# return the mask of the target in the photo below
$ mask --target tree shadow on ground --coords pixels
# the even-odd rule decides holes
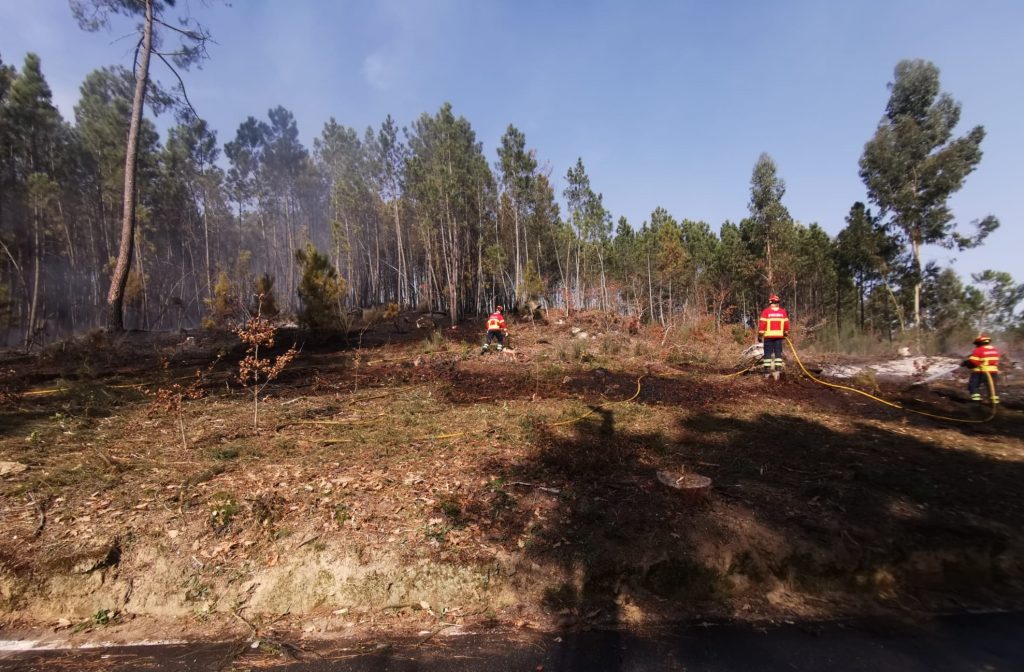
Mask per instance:
[[[543,605],[567,628],[617,626],[716,614],[813,605],[816,612],[837,615],[895,607],[930,609],[939,605],[1020,603],[1024,573],[1024,505],[1018,496],[1024,464],[965,449],[944,448],[900,432],[862,424],[849,434],[795,415],[763,414],[751,420],[700,412],[680,416],[676,428],[683,440],[670,439],[662,432],[638,433],[618,429],[614,410],[595,408],[591,416],[567,428],[537,427],[533,448],[525,459],[489,465],[508,483],[559,490],[557,496],[539,488],[520,495],[519,515],[498,516],[494,530],[508,543],[512,539],[537,566],[558,567],[565,580],[546,589]],[[696,472],[714,478],[714,491],[707,503],[693,503],[657,480],[657,470]]]
[[[873,393],[881,398],[904,406],[906,410],[897,409],[853,392],[828,388],[797,374],[788,374],[781,384],[765,383],[766,391],[780,399],[809,402],[832,413],[848,416],[904,422],[911,426],[926,430],[936,428],[952,428],[967,436],[1001,436],[1017,439],[1024,437],[1024,414],[1013,408],[1014,404],[999,406],[993,418],[991,405],[969,401],[967,395],[959,390],[916,388],[887,385],[877,390],[861,390]]]

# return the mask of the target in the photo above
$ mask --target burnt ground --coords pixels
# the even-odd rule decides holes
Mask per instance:
[[[229,334],[130,335],[112,342],[95,337],[30,357],[8,354],[1,365],[0,458],[27,468],[1,477],[0,596],[6,633],[47,623],[62,637],[135,636],[184,629],[241,629],[254,637],[270,632],[355,633],[450,624],[530,629],[635,628],[699,616],[758,620],[1019,607],[1024,601],[1024,507],[1019,496],[1024,468],[1024,418],[1020,386],[1005,380],[1004,405],[990,422],[964,424],[908,414],[849,392],[828,389],[790,371],[780,383],[752,375],[725,377],[738,364],[702,354],[743,348],[695,339],[666,343],[663,334],[629,335],[595,317],[578,321],[598,337],[582,341],[571,334],[572,325],[513,325],[514,351],[483,356],[471,326],[398,334],[383,326],[312,344],[264,391],[254,432],[252,396],[236,382],[240,348]],[[928,388],[882,387],[880,395],[916,409],[966,420],[984,420],[989,408],[965,404],[961,380]],[[706,475],[712,490],[686,494],[662,484],[657,473]],[[167,395],[196,379],[196,397],[168,407]],[[282,349],[298,335],[285,332],[277,340]]]

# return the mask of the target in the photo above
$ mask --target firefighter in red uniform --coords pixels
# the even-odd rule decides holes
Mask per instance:
[[[783,343],[789,332],[789,318],[786,310],[780,307],[780,298],[774,294],[769,297],[769,306],[762,311],[759,321],[758,333],[759,339],[763,341],[763,352],[762,367],[765,374],[771,373],[773,378],[777,381],[785,362],[782,357]]]
[[[503,306],[497,305],[494,313],[487,318],[487,333],[486,340],[482,349],[482,353],[487,353],[492,340],[497,340],[497,345],[496,347],[499,352],[503,349],[504,340],[508,333],[505,319],[503,315]]]
[[[982,401],[981,388],[985,387],[990,395],[993,404],[999,404],[999,399],[996,389],[996,385],[998,378],[998,365],[1000,354],[998,350],[991,345],[991,338],[985,334],[980,334],[974,341],[975,348],[963,364],[972,370],[968,385],[968,390],[972,401]],[[991,376],[991,389],[988,389],[988,380]]]

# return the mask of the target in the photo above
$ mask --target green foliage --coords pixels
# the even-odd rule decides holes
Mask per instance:
[[[207,318],[204,324],[209,328],[224,328],[230,325],[238,316],[238,310],[239,302],[229,274],[222,269],[218,274],[216,283],[213,288],[213,296],[205,300],[207,307]]]
[[[10,319],[11,309],[11,301],[10,286],[5,282],[0,281],[0,320],[6,320]]]
[[[846,226],[836,237],[835,257],[840,279],[849,278],[854,288],[856,301],[854,307],[857,323],[861,329],[865,328],[867,295],[880,283],[887,282],[898,265],[897,256],[900,250],[900,243],[888,230],[887,226],[860,202],[855,202],[846,218]],[[844,286],[840,286],[837,298],[842,310]]]
[[[589,350],[587,341],[584,339],[573,338],[560,344],[557,349],[557,354],[559,361],[566,363],[579,365],[591,361],[593,357]]]
[[[633,332],[644,322],[673,323],[672,339],[711,319],[741,346],[769,291],[780,293],[793,318],[815,342],[884,348],[910,320],[917,285],[923,300],[918,341],[953,342],[975,327],[1009,331],[1021,323],[1018,286],[1006,274],[980,273],[969,286],[947,270],[914,264],[915,240],[962,248],[978,244],[996,223],[986,219],[971,238],[957,234],[946,201],[980,159],[981,129],[954,137],[960,106],[939,90],[937,69],[920,61],[899,65],[886,114],[860,162],[873,205],[854,204],[834,241],[819,225],[795,222],[784,205],[785,185],[771,156],[760,156],[750,176],[749,218],[715,227],[658,208],[637,228],[621,217],[615,225],[580,158],[566,173],[564,222],[544,160],[514,125],[508,125],[495,156],[485,157],[471,124],[446,105],[416,120],[405,135],[393,118],[363,132],[329,119],[309,151],[303,146],[294,114],[281,107],[245,120],[224,147],[229,169],[221,170],[217,134],[196,117],[169,126],[163,147],[153,124],[143,121],[136,188],[139,201],[133,263],[126,295],[141,328],[187,328],[199,320],[227,326],[262,293],[264,317],[290,310],[299,295],[304,328],[334,330],[356,315],[341,305],[440,308],[453,319],[494,305],[605,309],[630,318]],[[135,75],[124,67],[99,70],[84,79],[72,126],[57,114],[38,58],[30,54],[20,72],[0,62],[0,241],[0,326],[17,329],[30,311],[35,261],[40,258],[40,320],[57,314],[66,326],[94,323],[89,307],[103,300],[107,279],[97,272],[116,249],[122,207],[125,149]],[[79,2],[101,22],[124,10],[137,18],[138,3]],[[549,355],[576,363],[588,356],[585,343],[568,343]],[[600,357],[620,348],[608,338],[591,346]],[[429,351],[450,347],[438,332],[421,347]],[[164,1],[160,11],[187,9]],[[167,100],[153,88],[158,107]],[[280,291],[292,297],[278,306]],[[905,177],[917,170],[916,186]]]
[[[979,318],[976,322],[980,328],[991,331],[996,330],[1004,331],[1021,328],[1024,324],[1024,312],[1018,312],[1018,308],[1024,300],[1024,284],[1017,284],[1009,273],[988,270],[972,275],[972,280],[983,288],[976,299],[979,304]]]
[[[519,293],[529,301],[537,301],[546,290],[546,284],[540,274],[536,265],[531,263],[526,267]]]
[[[96,613],[92,615],[91,619],[93,626],[107,626],[116,616],[115,611],[108,609],[99,609]]]
[[[344,524],[348,520],[350,519],[351,515],[350,511],[347,505],[343,503],[339,503],[334,506],[332,513],[332,517],[335,522],[340,525]]]
[[[226,531],[230,526],[233,520],[240,510],[238,503],[229,493],[223,492],[216,492],[209,500],[208,505],[210,511],[208,521],[210,526],[216,531],[220,533]]]
[[[251,311],[254,314],[259,314],[264,318],[270,320],[276,319],[280,313],[276,300],[274,292],[274,278],[268,274],[263,274],[257,279],[255,291],[256,299],[256,304]]]
[[[299,325],[313,332],[338,329],[341,323],[340,303],[345,287],[344,279],[339,278],[328,257],[320,252],[310,244],[307,248],[296,252],[296,258],[301,266],[301,278],[298,290],[298,296],[302,305],[299,312]]]
[[[939,70],[933,63],[921,60],[903,60],[896,66],[886,111],[874,135],[866,144],[860,162],[860,173],[870,197],[903,233],[910,247],[913,258],[915,323],[920,323],[920,299],[922,277],[921,245],[936,244],[963,249],[979,245],[998,225],[998,220],[991,215],[976,223],[976,233],[968,238],[957,232],[948,203],[949,197],[961,188],[966,177],[977,167],[982,155],[980,146],[985,134],[984,128],[977,125],[960,138],[953,138],[953,132],[960,119],[961,107],[949,94],[940,92]]]
[[[785,191],[785,182],[778,177],[776,164],[768,154],[762,153],[755,165],[751,178],[749,209],[751,214],[751,238],[763,252],[764,258],[766,285],[763,289],[767,292],[775,292],[788,283],[789,277],[776,277],[778,271],[783,271],[791,267],[784,262],[788,251],[784,245],[793,223],[790,214],[781,201]]]
[[[955,330],[972,330],[980,315],[982,301],[978,290],[972,287],[965,287],[956,273],[950,268],[943,269],[932,263],[926,267],[924,276],[923,295],[926,308],[923,314],[924,326],[935,331],[949,333]]]
[[[447,350],[448,344],[442,333],[438,330],[432,330],[424,339],[421,344],[421,350],[425,353],[429,354],[437,352],[442,352]]]
[[[478,251],[467,245],[472,229],[489,205],[484,199],[494,192],[494,179],[472,127],[464,117],[455,117],[450,103],[445,103],[435,115],[423,114],[414,123],[409,136],[410,153],[405,168],[407,194],[413,199],[420,214],[418,234],[426,249],[437,251],[438,267],[444,269],[435,286],[432,277],[427,294],[435,294],[454,321],[464,312],[467,284],[458,269]]]
[[[156,25],[153,31],[159,31],[161,26],[168,28],[168,34],[178,40],[176,44],[166,44],[166,50],[177,68],[186,69],[206,58],[206,43],[210,38],[209,32],[195,20],[188,16],[173,18],[167,16],[168,11],[176,6],[176,0],[150,0]],[[72,14],[81,29],[90,32],[95,32],[110,27],[110,15],[120,15],[131,18],[145,20],[147,3],[134,0],[68,0]],[[143,31],[140,25],[137,31]]]

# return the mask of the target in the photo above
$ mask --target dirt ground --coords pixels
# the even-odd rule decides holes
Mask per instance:
[[[792,366],[778,383],[741,370],[741,344],[724,345],[706,334],[629,333],[613,320],[586,314],[547,324],[513,323],[513,349],[481,356],[476,325],[398,332],[386,324],[302,347],[301,353],[260,395],[256,430],[252,393],[237,382],[241,346],[231,334],[130,334],[114,339],[97,335],[32,355],[0,354],[0,624],[0,638],[44,627],[56,638],[167,638],[166,634],[240,630],[266,644],[289,638],[460,626],[538,629],[645,626],[685,618],[777,619],[1020,607],[1024,602],[1024,389],[1011,375],[1003,378],[999,411],[967,403],[962,379],[917,387],[871,382],[873,393],[912,409],[972,422],[956,422],[917,415],[811,381]],[[711,480],[710,491],[683,492],[665,484],[667,477]],[[810,370],[841,357],[801,352]],[[282,329],[278,353],[301,336]]]

